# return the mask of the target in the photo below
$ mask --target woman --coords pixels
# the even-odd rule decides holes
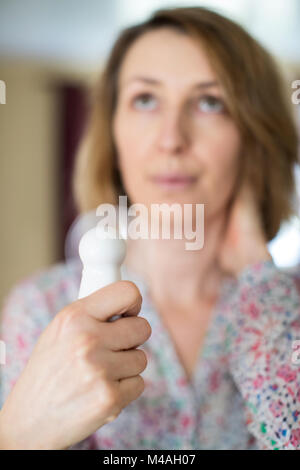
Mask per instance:
[[[96,208],[102,202],[117,203],[119,194],[127,194],[131,204],[138,202],[150,208],[153,203],[205,204],[204,247],[196,251],[184,250],[186,240],[128,240],[128,251],[123,268],[123,280],[76,301],[82,269],[79,261],[58,265],[19,284],[7,299],[3,315],[2,338],[7,344],[7,363],[2,373],[3,405],[0,416],[0,440],[2,448],[71,449],[300,449],[300,366],[293,348],[300,335],[300,297],[295,276],[276,269],[266,245],[277,233],[281,223],[292,214],[294,192],[293,167],[297,160],[297,138],[295,128],[276,67],[267,52],[237,24],[205,8],[195,7],[157,11],[147,22],[125,30],[117,40],[92,98],[92,110],[78,158],[74,181],[75,193],[82,212]],[[112,315],[122,313],[128,316],[111,323],[107,321]],[[171,175],[182,178],[176,183],[167,178]]]

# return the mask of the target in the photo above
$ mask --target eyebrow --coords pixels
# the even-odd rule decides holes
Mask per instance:
[[[141,82],[157,86],[162,84],[162,82],[156,79],[148,77],[142,76],[135,76],[123,83],[123,87],[135,81],[141,81]],[[215,86],[219,86],[219,85],[218,81],[214,80],[210,80],[212,81],[206,81],[195,83],[192,87],[192,88],[199,89],[211,87]]]

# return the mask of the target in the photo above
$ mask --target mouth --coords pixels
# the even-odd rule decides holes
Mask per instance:
[[[151,181],[156,185],[162,188],[167,189],[181,189],[186,188],[190,186],[196,182],[198,176],[179,174],[162,174],[160,175],[155,175],[151,177]]]

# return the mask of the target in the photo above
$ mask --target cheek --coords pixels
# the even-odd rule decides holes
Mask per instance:
[[[135,121],[132,120],[129,115],[121,111],[116,117],[114,124],[114,136],[120,160],[124,166],[136,166],[142,158],[142,156],[145,152],[145,149],[147,145],[147,134],[143,133]]]
[[[199,138],[197,155],[199,155],[200,163],[203,167],[203,186],[199,185],[199,191],[207,203],[207,214],[215,213],[225,207],[232,194],[238,176],[240,161],[240,149],[241,147],[240,136],[236,127],[231,123],[223,123],[219,125],[211,126]]]
[[[202,145],[199,138],[199,148],[201,145],[201,150],[199,150],[199,155],[202,155],[205,160],[205,169],[211,180],[217,184],[221,184],[222,186],[230,184],[235,178],[237,174],[239,166],[240,148],[240,137],[237,129],[232,122],[225,122],[221,125],[211,126],[202,140]]]
[[[121,114],[116,117],[114,124],[114,138],[117,150],[119,168],[121,172],[124,186],[126,191],[131,199],[132,200],[140,200],[143,189],[143,184],[142,180],[144,164],[143,159],[145,144],[141,135],[128,119],[124,119]]]

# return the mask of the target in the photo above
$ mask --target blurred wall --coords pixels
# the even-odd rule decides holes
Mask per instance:
[[[0,274],[0,302],[2,302],[9,289],[17,282],[35,271],[46,267],[59,259],[59,251],[58,208],[60,192],[59,180],[60,176],[59,148],[60,116],[60,105],[57,92],[57,85],[63,80],[78,82],[87,80],[87,72],[65,69],[59,66],[30,61],[0,59],[0,78],[6,82],[6,104],[0,104],[0,201],[1,213],[0,250],[1,269]]]

